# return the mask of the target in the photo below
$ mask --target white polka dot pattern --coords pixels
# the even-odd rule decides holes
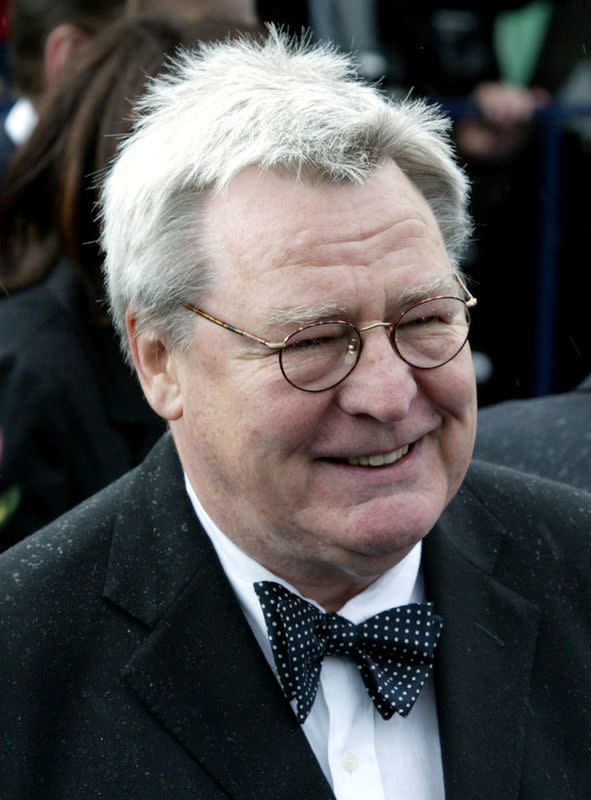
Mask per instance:
[[[322,662],[324,655],[346,656],[354,660],[373,703],[383,718],[388,720],[396,711],[403,717],[408,715],[431,671],[435,647],[443,624],[442,618],[434,613],[432,603],[412,604],[384,611],[356,625],[335,613],[325,613],[272,580],[254,583],[264,616],[280,683],[288,700],[297,699],[297,718],[302,724],[310,712],[317,692]]]

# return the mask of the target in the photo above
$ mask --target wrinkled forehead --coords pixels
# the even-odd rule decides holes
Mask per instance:
[[[240,173],[224,191],[210,195],[203,219],[203,234],[205,247],[224,281],[240,279],[259,280],[262,273],[288,267],[293,275],[308,267],[334,267],[356,264],[363,268],[393,255],[394,262],[401,260],[404,253],[418,260],[423,257],[447,259],[440,230],[429,205],[420,192],[394,162],[388,161],[379,166],[368,180],[362,184],[298,181],[294,177],[251,168]]]
[[[326,207],[340,208],[349,205],[361,205],[374,195],[384,207],[384,216],[391,213],[390,204],[394,198],[402,209],[407,204],[422,204],[426,213],[432,213],[427,202],[416,185],[392,159],[387,158],[381,161],[364,181],[356,182],[348,180],[332,181],[322,175],[311,172],[293,172],[286,169],[265,169],[259,166],[254,166],[241,170],[229,183],[218,190],[210,189],[207,202],[209,213],[213,215],[229,210],[231,214],[237,213],[254,215],[265,210],[273,215],[279,215],[284,203],[288,202],[291,212],[314,213],[319,209]],[[374,209],[379,213],[379,205]]]

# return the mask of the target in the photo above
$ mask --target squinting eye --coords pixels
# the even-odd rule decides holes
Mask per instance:
[[[315,338],[310,338],[289,342],[286,347],[287,350],[301,350],[319,348],[323,346],[334,344],[335,340],[335,337],[313,337]]]
[[[437,324],[445,324],[446,321],[438,316],[433,315],[429,316],[425,316],[401,321],[398,327],[402,328],[419,327]]]

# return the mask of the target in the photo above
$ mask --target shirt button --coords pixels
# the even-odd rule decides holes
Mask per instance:
[[[358,759],[355,754],[349,751],[347,751],[342,754],[341,759],[342,766],[346,772],[350,774],[356,770],[359,764]]]

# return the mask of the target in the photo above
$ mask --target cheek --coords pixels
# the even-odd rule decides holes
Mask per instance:
[[[257,400],[244,409],[242,419],[237,428],[236,452],[241,461],[244,478],[253,494],[280,497],[286,505],[296,502],[310,490],[311,470],[311,451],[323,429],[325,415],[330,404],[330,398],[318,395],[307,394],[280,384],[267,393],[259,392]]]
[[[301,419],[283,408],[271,403],[263,407],[259,405],[244,415],[242,422],[237,425],[235,439],[232,445],[234,461],[240,465],[234,474],[234,481],[241,484],[243,495],[249,497],[258,510],[268,516],[273,516],[275,511],[280,509],[282,514],[291,514],[290,509],[299,504],[309,491],[309,465],[306,458],[308,433],[307,418]]]
[[[323,427],[323,421],[331,402],[330,393],[307,393],[290,386],[282,377],[280,380],[259,387],[251,396],[251,400],[245,408],[242,423],[249,433],[249,440],[256,443],[258,439],[262,439],[270,449],[287,454],[296,449],[305,449],[308,444],[316,441]]]
[[[477,412],[476,387],[471,359],[468,352],[467,364],[458,364],[450,374],[446,387],[445,397],[442,401],[443,427],[442,455],[447,467],[449,485],[448,500],[455,494],[464,478],[471,459],[475,441]]]
[[[448,365],[424,374],[422,386],[432,408],[441,417],[441,426],[439,439],[443,457],[452,471],[462,475],[472,455],[476,430],[477,407],[475,378],[470,354],[468,350]]]
[[[465,348],[455,359],[448,364],[429,372],[425,373],[425,379],[432,402],[444,418],[448,417],[464,425],[467,433],[471,434],[475,431],[476,408],[476,385],[470,350]]]
[[[459,371],[457,382],[458,402],[458,413],[465,422],[465,431],[468,438],[470,453],[470,457],[473,449],[476,432],[477,416],[477,395],[476,382],[471,353],[467,347],[463,355],[463,365]]]

